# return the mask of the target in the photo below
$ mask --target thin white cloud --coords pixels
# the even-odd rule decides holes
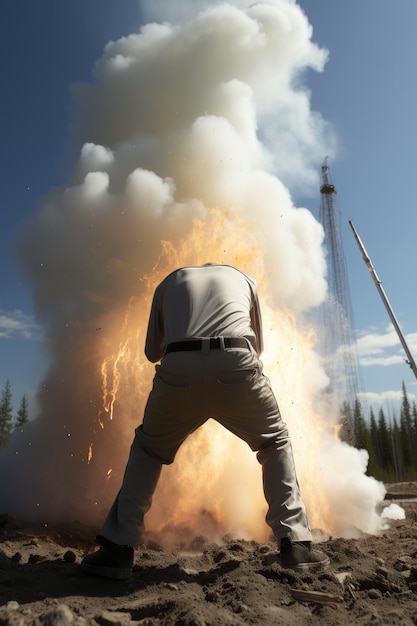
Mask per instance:
[[[384,332],[378,332],[373,329],[369,332],[359,337],[356,346],[361,366],[365,367],[376,366],[384,367],[404,363],[407,358],[398,336],[393,326],[389,325]],[[403,334],[410,353],[413,355],[417,353],[417,333]]]
[[[388,390],[380,393],[372,392],[363,392],[358,394],[359,400],[364,402],[369,405],[379,405],[398,406],[402,401],[403,397],[402,390]],[[407,392],[407,396],[410,402],[417,402],[417,396],[413,393]]]
[[[365,367],[369,367],[378,366],[384,367],[401,364],[405,362],[406,358],[399,354],[391,355],[385,355],[381,354],[367,357],[360,357],[360,362],[361,366]]]
[[[411,333],[406,336],[406,341],[410,351],[415,359],[417,359],[417,332],[413,333]]]
[[[34,339],[38,334],[39,329],[32,316],[25,314],[21,310],[17,309],[12,311],[4,311],[0,310],[0,339],[8,339],[17,337],[29,340]]]
[[[381,354],[386,349],[400,344],[398,337],[392,325],[389,325],[383,333],[379,332],[366,333],[359,338],[357,342],[357,347],[359,355],[362,356],[376,354]]]

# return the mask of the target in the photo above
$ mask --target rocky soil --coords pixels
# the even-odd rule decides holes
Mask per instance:
[[[406,510],[406,519],[389,523],[391,527],[378,536],[364,536],[358,539],[329,538],[320,545],[331,558],[331,565],[324,573],[300,574],[281,568],[274,545],[226,538],[219,544],[208,544],[203,537],[194,537],[190,544],[172,552],[165,551],[152,542],[137,553],[132,577],[127,581],[113,581],[90,576],[80,571],[78,565],[86,551],[93,549],[95,530],[77,524],[55,527],[28,527],[11,519],[7,514],[0,515],[0,626],[133,626],[146,625],[217,626],[254,624],[287,626],[319,624],[323,626],[361,624],[394,626],[417,624],[417,482],[388,486],[387,499],[400,504]]]

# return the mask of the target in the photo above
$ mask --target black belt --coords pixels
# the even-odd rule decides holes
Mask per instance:
[[[217,337],[209,338],[209,349],[220,349],[222,344],[221,341],[222,339],[225,348],[249,348],[248,340],[242,337],[227,337],[223,338]],[[202,349],[203,345],[206,340],[200,339],[193,340],[187,340],[179,342],[174,342],[167,345],[165,352],[165,354],[172,352],[193,351],[197,351]]]

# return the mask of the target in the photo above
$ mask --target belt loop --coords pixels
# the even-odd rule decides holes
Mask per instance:
[[[219,338],[219,349],[222,351],[226,350],[225,349],[225,345],[224,338],[225,337],[221,336]]]
[[[201,347],[202,354],[208,354],[210,351],[210,338],[203,338],[202,341],[202,349]]]

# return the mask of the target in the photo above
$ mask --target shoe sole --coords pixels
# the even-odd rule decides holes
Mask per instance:
[[[100,576],[111,579],[120,580],[126,580],[131,577],[132,572],[132,568],[120,568],[101,566],[96,566],[81,562],[79,567],[83,572],[90,574]]]
[[[324,569],[330,564],[330,560],[328,557],[326,560],[314,562],[310,562],[300,563],[292,565],[283,565],[287,569],[291,569],[295,571],[305,572],[306,571],[319,571]]]

